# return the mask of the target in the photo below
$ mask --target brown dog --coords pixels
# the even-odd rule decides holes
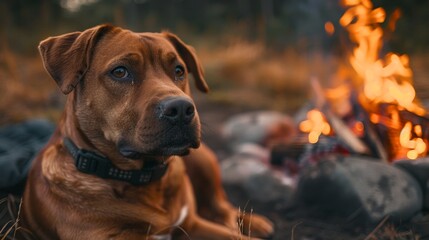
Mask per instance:
[[[63,93],[68,94],[65,111],[57,129],[47,145],[36,159],[29,176],[23,200],[22,216],[23,227],[29,229],[37,239],[170,239],[171,234],[178,238],[187,236],[191,239],[240,239],[250,236],[267,237],[273,233],[272,225],[266,218],[253,214],[238,216],[238,212],[227,200],[221,185],[216,156],[205,146],[200,144],[200,125],[198,115],[190,95],[188,73],[192,73],[198,89],[204,92],[208,91],[201,66],[193,50],[174,35],[169,33],[136,33],[107,25],[103,25],[80,32],[76,32],[46,39],[39,46],[45,68],[59,86]],[[243,222],[238,225],[237,218]]]

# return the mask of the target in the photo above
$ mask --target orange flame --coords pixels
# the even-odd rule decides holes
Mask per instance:
[[[421,125],[414,126],[410,121],[405,124],[400,122],[398,110],[405,109],[418,115],[423,116],[426,112],[424,108],[419,104],[416,98],[416,93],[413,87],[413,73],[409,66],[409,59],[407,55],[400,55],[392,53],[387,54],[383,59],[379,58],[379,53],[382,46],[383,31],[380,25],[385,21],[386,14],[383,8],[373,8],[371,0],[342,0],[342,4],[348,8],[340,20],[340,24],[348,30],[350,38],[356,45],[349,59],[351,65],[360,78],[362,88],[362,92],[360,98],[366,108],[382,103],[388,103],[397,106],[395,110],[390,111],[390,119],[373,113],[370,116],[370,120],[375,123],[382,123],[389,127],[393,127],[401,129],[399,140],[401,146],[408,150],[406,156],[412,160],[426,153],[426,142],[421,138]],[[391,20],[395,22],[400,16],[400,11],[395,11]],[[389,28],[394,29],[394,24],[393,22]]]
[[[415,159],[422,154],[426,152],[426,144],[422,138],[421,139],[422,133],[422,129],[420,125],[415,125],[413,129],[413,125],[411,122],[407,122],[402,130],[400,134],[400,138],[399,138],[401,146],[402,146],[409,150],[407,151],[406,156],[410,159]],[[418,137],[413,137],[413,135],[415,135]]]
[[[329,135],[331,132],[331,128],[327,121],[325,117],[320,111],[314,109],[307,112],[307,119],[303,121],[299,124],[299,129],[303,132],[308,133],[308,141],[313,144],[318,142],[319,138],[321,134],[325,135]]]

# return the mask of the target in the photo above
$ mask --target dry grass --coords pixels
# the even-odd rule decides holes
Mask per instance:
[[[386,224],[388,218],[386,216],[380,223],[370,234],[369,233],[365,239],[366,240],[379,240],[383,239],[388,240],[419,240],[422,239],[411,230],[403,231],[398,230],[398,229],[395,225],[391,224],[390,223]]]
[[[340,225],[326,223],[321,220],[317,221],[306,219],[297,220],[290,224],[288,230],[289,234],[284,236],[285,239],[295,240],[300,239],[319,239],[340,240],[344,240],[348,239],[353,240],[418,240],[425,239],[420,237],[412,230],[410,230],[411,226],[404,228],[389,222],[389,218],[386,217],[376,226],[372,229],[360,229],[359,232],[348,228],[344,228]]]
[[[3,224],[2,228],[0,230],[0,240],[12,240],[17,239],[29,240],[34,239],[30,231],[20,226],[20,218],[22,203],[22,199],[11,195],[0,200],[0,210],[2,211],[0,215],[0,219]],[[18,232],[20,233],[19,238],[18,237]]]
[[[205,66],[208,80],[212,88],[212,99],[216,101],[261,109],[271,109],[284,111],[292,114],[311,98],[309,90],[309,81],[314,75],[320,80],[323,86],[330,86],[340,84],[353,78],[354,74],[349,68],[348,59],[318,52],[300,52],[295,49],[289,49],[278,51],[266,48],[262,44],[234,38],[227,43],[214,48],[202,47],[197,51]],[[427,53],[421,53],[410,56],[411,66],[414,72],[415,86],[418,97],[424,100],[429,99],[428,83],[429,73],[429,64],[427,60]]]
[[[259,108],[281,110],[287,112],[294,112],[308,100],[309,79],[313,76],[319,76],[325,82],[329,82],[333,76],[338,59],[330,56],[319,53],[304,53],[294,49],[289,49],[277,51],[268,49],[259,43],[254,43],[239,39],[231,40],[224,45],[220,45],[216,48],[207,48],[201,47],[198,51],[200,57],[205,66],[207,77],[212,88],[212,95],[214,100],[220,100],[229,104],[245,105],[255,108]]]
[[[246,215],[246,209],[245,211],[246,206],[242,211],[240,206],[238,209],[237,223],[238,229],[238,235],[240,235],[240,236],[239,240],[246,239],[250,239],[251,233],[251,228],[253,212],[253,210],[252,208],[248,214],[250,215],[250,220],[247,227],[245,224],[244,219]],[[247,236],[244,236],[243,233],[244,233],[247,232]]]

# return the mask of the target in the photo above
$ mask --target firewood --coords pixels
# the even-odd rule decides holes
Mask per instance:
[[[347,144],[354,153],[361,154],[369,154],[370,152],[367,146],[349,129],[345,123],[330,110],[329,105],[324,95],[323,90],[318,79],[314,77],[311,80],[311,85],[313,90],[315,94],[315,106],[323,113],[338,137]]]

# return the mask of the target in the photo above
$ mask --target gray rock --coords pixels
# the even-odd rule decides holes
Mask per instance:
[[[222,179],[225,183],[238,184],[242,184],[251,177],[255,175],[259,175],[263,174],[268,171],[268,167],[261,161],[252,157],[250,157],[244,154],[237,154],[232,157],[225,160],[221,162]]]
[[[223,135],[233,149],[242,144],[247,143],[252,143],[264,146],[272,144],[275,142],[280,142],[289,141],[295,134],[295,130],[294,121],[288,116],[278,112],[270,111],[260,111],[258,112],[253,112],[237,115],[229,119],[223,126]]]
[[[296,203],[308,211],[308,214],[318,217],[338,217],[360,225],[375,224],[388,215],[392,221],[408,220],[414,215],[422,209],[422,192],[417,181],[407,173],[397,168],[374,159],[363,157],[348,157],[337,155],[333,155],[317,163],[303,168],[297,187],[296,199]]]
[[[12,192],[13,193],[20,194],[23,189],[27,174],[31,166],[33,158],[48,141],[55,128],[55,125],[47,120],[39,119],[35,119],[24,122],[1,127],[0,130],[0,190],[8,193]]]
[[[413,160],[402,160],[394,162],[394,166],[396,166],[406,171],[414,177],[419,183],[421,187],[423,194],[423,206],[424,210],[429,210],[429,158],[419,158],[421,159]]]
[[[292,194],[294,191],[294,183],[293,179],[288,178],[282,174],[274,171],[265,164],[263,159],[260,159],[261,155],[255,154],[251,152],[241,152],[221,162],[222,181],[228,195],[234,204],[243,207],[249,203],[252,206],[268,206],[274,208],[283,206],[291,202]]]

